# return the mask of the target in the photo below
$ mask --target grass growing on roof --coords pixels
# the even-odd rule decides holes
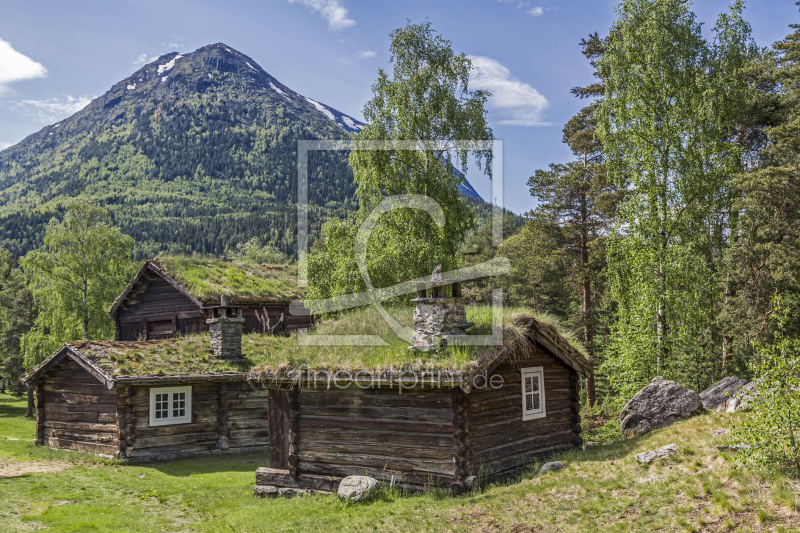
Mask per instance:
[[[321,320],[312,330],[313,335],[377,335],[387,343],[381,346],[329,345],[321,346],[303,345],[304,335],[286,337],[252,334],[243,336],[242,350],[245,361],[238,363],[210,358],[211,348],[208,334],[197,334],[169,340],[132,342],[76,341],[71,346],[112,376],[172,376],[194,374],[249,373],[255,379],[267,379],[276,377],[297,378],[297,370],[363,372],[380,377],[410,371],[449,371],[466,374],[478,368],[482,356],[502,348],[498,346],[450,346],[435,354],[408,350],[408,341],[398,338],[374,308],[368,307],[345,312],[332,319]],[[504,308],[503,313],[503,338],[506,345],[520,338],[523,333],[521,323],[532,318],[556,328],[578,351],[582,351],[580,344],[567,332],[561,330],[556,320],[545,315],[535,315],[523,308]],[[478,335],[490,335],[492,330],[492,310],[490,306],[467,306],[467,319],[475,323],[468,333]],[[413,305],[393,305],[386,309],[402,326],[412,326]]]
[[[213,304],[218,303],[222,293],[230,298],[230,303],[241,303],[284,302],[303,297],[304,291],[297,284],[297,269],[295,265],[261,265],[238,261],[223,261],[217,258],[197,256],[161,254],[152,261],[166,273],[177,281],[190,293],[203,302]]]
[[[312,333],[319,335],[379,335],[387,344],[383,346],[302,346],[298,337],[291,338],[247,336],[243,342],[243,351],[257,364],[252,373],[252,377],[290,376],[296,369],[359,372],[380,373],[394,373],[409,370],[449,370],[467,373],[477,368],[481,354],[500,348],[493,346],[450,346],[436,354],[424,353],[408,350],[408,341],[398,338],[374,308],[368,307],[341,314],[334,320],[325,320],[318,324]],[[522,333],[519,325],[521,320],[535,316],[524,308],[504,308],[503,330],[504,344],[508,344],[518,339]],[[492,330],[492,310],[490,306],[466,306],[467,320],[476,324],[467,331],[472,335],[490,335]],[[386,309],[402,326],[412,327],[413,307],[409,305],[395,305]],[[536,315],[538,319],[552,324],[553,319]]]

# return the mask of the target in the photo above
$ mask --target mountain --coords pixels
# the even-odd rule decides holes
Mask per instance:
[[[220,254],[255,235],[294,255],[296,235],[297,141],[301,139],[347,139],[366,125],[325,104],[291,90],[261,68],[255,60],[219,42],[186,54],[174,52],[160,57],[117,84],[75,115],[45,128],[0,153],[0,245],[18,256],[40,245],[46,221],[63,211],[64,199],[82,194],[90,195],[108,206],[116,224],[136,239],[135,257],[151,257],[160,251]],[[317,239],[322,223],[331,218],[342,218],[356,210],[355,187],[346,152],[312,151],[309,158],[309,240]],[[461,192],[479,201],[479,196],[466,181]]]

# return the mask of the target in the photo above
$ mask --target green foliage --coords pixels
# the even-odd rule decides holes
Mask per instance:
[[[28,281],[19,269],[14,269],[10,274],[0,293],[0,374],[9,381],[10,389],[17,394],[22,394],[24,389],[19,381],[25,370],[22,342],[25,336],[33,329],[39,312],[34,300],[33,295],[28,286]]]
[[[354,137],[354,149],[350,155],[360,208],[357,216],[345,221],[330,221],[323,228],[325,247],[308,261],[311,298],[323,298],[362,290],[365,286],[354,259],[356,250],[363,246],[366,251],[366,269],[374,286],[381,287],[429,274],[440,263],[446,271],[456,266],[458,250],[474,223],[470,206],[457,189],[465,177],[454,169],[454,161],[465,173],[468,153],[472,153],[490,176],[491,152],[479,146],[457,146],[458,141],[493,140],[492,133],[486,122],[485,102],[489,95],[486,91],[470,91],[468,85],[471,63],[465,54],[455,55],[450,42],[435,34],[430,23],[409,24],[392,32],[390,48],[394,69],[391,77],[381,69],[373,86],[373,97],[365,106],[364,115],[369,124]],[[375,221],[371,217],[374,209],[394,195],[415,195],[412,202],[383,213]],[[436,209],[423,210],[424,198],[434,200]],[[385,143],[385,150],[365,149],[373,142]],[[360,235],[359,231],[372,224],[371,234]],[[419,146],[416,141],[430,144]]]
[[[237,244],[236,249],[231,256],[237,261],[258,264],[282,264],[287,262],[287,258],[285,254],[279,250],[276,246],[269,244],[262,245],[257,237],[254,237],[246,242]]]
[[[69,202],[63,220],[52,219],[46,229],[43,248],[28,253],[19,263],[30,280],[30,289],[39,311],[34,329],[25,336],[22,344],[26,367],[31,368],[64,341],[77,339],[106,338],[113,335],[114,325],[104,311],[126,285],[132,274],[130,259],[133,239],[112,225],[109,213],[90,199],[80,197]]]
[[[233,298],[230,303],[247,303],[284,302],[303,297],[303,291],[298,286],[295,266],[283,264],[272,265],[255,263],[244,260],[236,260],[228,261],[216,258],[196,255],[162,254],[152,260],[155,264],[184,287],[192,296],[205,303],[219,303],[221,294]]]
[[[702,352],[708,347],[708,329],[713,321],[713,303],[716,281],[712,266],[713,256],[719,253],[725,229],[721,224],[730,209],[729,176],[739,169],[739,149],[729,136],[745,105],[745,85],[738,73],[753,51],[749,38],[749,25],[741,18],[742,2],[735,2],[729,14],[721,15],[714,30],[715,42],[706,43],[688,3],[671,0],[624,0],[617,9],[619,17],[598,66],[607,90],[599,108],[598,136],[605,146],[609,170],[620,185],[630,182],[617,227],[609,243],[609,281],[618,312],[606,369],[621,397],[628,397],[657,373],[684,381],[695,378],[693,386],[702,389],[714,374]]]
[[[800,373],[800,339],[787,337],[786,326],[793,316],[791,310],[781,308],[781,298],[773,298],[773,319],[777,325],[773,344],[757,346],[758,360],[753,369],[753,375],[759,376],[754,390],[748,394],[749,411],[743,423],[736,427],[732,435],[733,442],[752,446],[740,451],[738,455],[744,460],[766,468],[776,465],[794,470],[796,474],[800,474]]]

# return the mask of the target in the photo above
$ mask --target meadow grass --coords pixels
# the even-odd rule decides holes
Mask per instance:
[[[413,496],[394,489],[385,489],[371,502],[359,504],[342,503],[334,496],[316,496],[292,499],[264,500],[252,498],[255,468],[268,465],[268,453],[202,456],[169,462],[131,465],[79,453],[31,446],[34,422],[25,418],[25,401],[0,393],[0,461],[36,462],[62,465],[62,471],[31,474],[0,480],[0,531],[115,532],[213,532],[336,531],[569,532],[676,531],[797,532],[800,522],[796,501],[800,483],[779,473],[750,471],[736,464],[731,454],[717,452],[711,433],[717,428],[728,427],[743,415],[702,415],[635,439],[563,454],[554,458],[567,464],[564,470],[535,477],[538,465],[514,482],[486,486],[458,499],[439,491]],[[634,454],[673,442],[679,446],[679,454],[646,466],[637,464]]]

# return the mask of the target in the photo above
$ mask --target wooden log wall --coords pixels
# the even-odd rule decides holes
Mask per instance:
[[[147,333],[147,339],[174,335],[175,331],[184,334],[195,333],[207,329],[202,313],[195,303],[158,275],[150,272],[144,274],[129,293],[117,312],[117,339],[124,341],[140,340],[130,336]]]
[[[116,456],[120,447],[119,428],[117,422],[117,390],[110,390],[73,361],[66,358],[44,376],[37,385],[37,438],[42,444],[57,448],[63,448]]]
[[[534,348],[526,351],[514,362],[503,362],[489,376],[489,382],[495,374],[503,378],[502,386],[498,388],[475,389],[468,395],[469,431],[473,454],[470,472],[480,478],[496,479],[516,474],[532,462],[557,452],[574,448],[575,426],[580,430],[580,419],[574,409],[577,398],[573,384],[574,372],[543,350]],[[521,368],[543,366],[544,378],[546,417],[522,421]]]
[[[246,382],[175,383],[174,386],[192,385],[192,423],[157,426],[150,426],[149,417],[150,387],[142,386],[133,387],[128,399],[132,424],[126,432],[126,457],[137,459],[168,459],[192,454],[209,453],[226,450],[232,452],[266,450],[268,445],[267,401],[265,391],[252,390]],[[168,384],[157,387],[172,386]],[[135,437],[131,443],[130,436]]]
[[[298,412],[297,470],[301,481],[307,474],[326,476],[330,480],[338,480],[349,475],[369,475],[381,480],[390,481],[394,475],[397,484],[413,490],[421,490],[427,485],[441,485],[452,486],[459,482],[459,472],[454,460],[453,402],[450,389],[421,389],[405,390],[399,396],[397,388],[370,388],[365,390],[352,386],[346,389],[303,388],[297,396],[296,405]]]

